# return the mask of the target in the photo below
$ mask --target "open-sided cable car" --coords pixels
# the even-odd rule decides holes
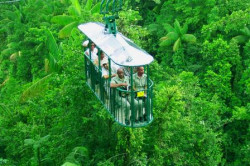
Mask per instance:
[[[108,17],[104,17],[105,25],[98,22],[91,22],[79,25],[78,28],[89,40],[87,49],[84,53],[85,61],[85,67],[86,83],[107,110],[120,125],[128,127],[141,127],[147,125],[153,121],[153,111],[152,113],[153,104],[152,100],[153,96],[153,83],[150,78],[149,69],[149,64],[153,61],[153,57],[139,47],[132,41],[117,31],[115,23],[116,16],[110,16]]]

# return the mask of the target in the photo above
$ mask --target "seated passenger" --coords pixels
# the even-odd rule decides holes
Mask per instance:
[[[129,116],[130,104],[128,101],[128,93],[120,91],[119,91],[118,95],[117,93],[115,99],[118,106],[121,107],[122,112],[125,112],[125,124],[128,125],[130,124]],[[123,69],[119,68],[117,71],[117,76],[113,78],[112,78],[110,86],[112,88],[118,88],[118,87],[124,90],[127,90],[129,85],[129,78],[126,76],[124,76],[124,73]]]
[[[102,51],[101,50],[101,55],[100,59],[101,59],[100,63],[101,67],[104,63],[108,63],[107,57],[106,57],[104,52]],[[94,62],[95,65],[98,66],[99,66],[99,58],[97,57]]]
[[[110,78],[109,77],[109,66],[107,62],[104,62],[103,66],[102,64],[102,77],[106,79]],[[111,78],[116,76],[114,69],[113,71],[111,67]]]
[[[139,92],[136,92],[135,97],[136,97],[135,101],[135,105],[137,105],[137,110],[135,114],[136,121],[144,122],[142,121],[145,120],[146,120],[146,107],[145,109],[145,113],[143,117],[143,107],[145,107],[146,102],[145,100],[147,96],[147,92],[145,91],[147,88],[147,76],[148,75],[144,74],[144,67],[142,67],[142,66],[137,68],[137,73],[133,74],[133,81],[134,79],[133,89]]]
[[[94,43],[91,43],[91,60],[93,61],[97,58],[98,58],[97,54],[98,52],[97,48],[96,48]],[[89,47],[84,53],[89,56],[90,56],[90,54]]]

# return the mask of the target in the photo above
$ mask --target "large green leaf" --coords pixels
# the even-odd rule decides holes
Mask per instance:
[[[243,27],[245,28],[241,29],[242,34],[247,36],[250,37],[250,31],[247,27]]]
[[[58,61],[56,61],[58,60],[54,58],[56,57],[52,54],[50,52],[48,56],[49,64],[49,71],[48,69],[49,73],[51,71],[57,71],[57,66],[56,66]]]
[[[177,33],[175,32],[171,32],[166,35],[167,39],[176,41],[178,38],[179,37]]]
[[[249,37],[243,35],[239,35],[233,38],[235,40],[240,44],[243,44],[248,41],[246,40],[249,40]]]
[[[68,9],[69,14],[72,16],[76,17],[80,17],[82,15],[79,15],[79,13],[75,6],[70,6]]]
[[[197,42],[196,41],[196,37],[194,35],[190,34],[185,34],[182,36],[182,40],[186,42],[193,43]]]
[[[78,0],[71,0],[72,4],[74,7],[76,11],[78,16],[82,15],[81,14],[81,7]]]
[[[65,38],[70,36],[73,29],[73,28],[77,28],[75,27],[80,23],[76,22],[73,22],[67,25],[59,31],[59,38]]]
[[[73,17],[72,16],[62,15],[57,15],[59,16],[54,16],[51,21],[54,23],[61,25],[65,25],[69,24],[74,21],[75,21]]]
[[[169,46],[173,44],[175,42],[172,40],[162,40],[164,41],[160,42],[159,46],[162,47]]]
[[[174,23],[174,28],[178,34],[182,34],[181,31],[182,31],[179,21],[176,19]]]
[[[173,28],[170,24],[163,24],[164,29],[168,32],[175,32],[174,26]]]
[[[99,13],[100,11],[101,3],[100,2],[96,4],[91,10],[91,14]]]
[[[181,39],[179,37],[178,40],[174,43],[173,50],[175,53],[180,47],[181,43]]]
[[[92,3],[93,5],[93,0],[88,0],[84,8],[85,11],[91,11]]]
[[[175,32],[169,32],[168,34],[160,39],[161,43],[160,44],[161,47],[168,46],[172,45],[178,38],[178,34]]]
[[[54,58],[57,60],[59,56],[59,51],[58,46],[54,37],[52,33],[50,32],[52,31],[46,30],[47,36],[47,40],[46,44],[50,53],[53,54]]]
[[[181,34],[183,35],[187,33],[188,29],[188,25],[186,23],[183,27],[182,29],[181,27]]]
[[[80,166],[77,164],[69,162],[65,162],[62,166]]]

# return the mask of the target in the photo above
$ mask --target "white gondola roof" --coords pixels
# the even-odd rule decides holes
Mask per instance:
[[[104,24],[97,22],[90,22],[88,23],[82,24],[77,27],[92,41],[102,50],[110,57],[113,62],[119,65],[126,66],[141,66],[149,64],[153,61],[153,57],[145,51],[140,48],[129,39],[118,32],[115,37],[113,34],[110,34],[105,31]]]

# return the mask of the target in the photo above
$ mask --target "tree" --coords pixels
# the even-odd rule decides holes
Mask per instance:
[[[196,41],[196,37],[194,35],[190,34],[186,34],[188,30],[188,25],[186,24],[185,23],[184,27],[181,27],[177,19],[176,21],[175,19],[174,26],[173,28],[170,24],[165,24],[164,29],[168,32],[166,36],[162,37],[160,40],[160,47],[164,47],[169,46],[173,44],[173,51],[176,52],[181,46],[183,42],[191,43],[195,43]]]
[[[87,0],[87,1],[86,5],[82,11],[80,4],[78,0],[71,0],[71,5],[68,9],[69,15],[62,15],[54,16],[51,21],[54,23],[64,26],[59,32],[59,34],[58,32],[59,38],[63,38],[68,37],[70,36],[73,29],[77,27],[80,23],[83,23],[90,19],[91,21],[92,17],[96,19],[99,18],[100,20],[101,16],[98,14],[100,10],[100,2],[96,4],[96,5],[92,7],[93,3],[93,0]]]

